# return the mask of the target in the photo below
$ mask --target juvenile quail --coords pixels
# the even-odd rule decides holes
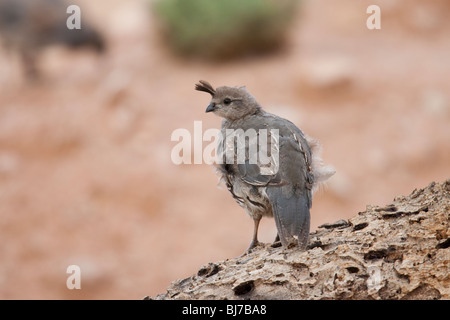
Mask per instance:
[[[324,166],[318,154],[320,148],[318,142],[306,136],[290,121],[264,111],[261,106],[251,94],[243,87],[229,87],[225,86],[214,89],[207,81],[199,81],[194,89],[209,93],[212,97],[211,101],[206,110],[223,118],[221,130],[221,137],[217,148],[219,157],[216,166],[219,175],[236,201],[254,221],[254,228],[252,241],[247,251],[258,245],[258,227],[262,216],[274,217],[278,233],[276,240],[280,239],[283,246],[288,247],[292,242],[304,250],[307,246],[310,228],[310,210],[312,203],[312,195],[319,185],[335,173],[333,168]],[[265,146],[266,151],[270,148],[270,164],[262,163],[258,157],[252,157],[252,153],[265,147],[259,144],[257,148],[252,148],[254,144],[261,140],[261,132],[267,133],[269,137],[265,140],[270,147]],[[257,139],[252,139],[250,132],[257,133]],[[244,156],[238,154],[240,149],[245,150]],[[230,135],[234,135],[232,139],[228,139]],[[233,157],[225,156],[232,153]]]
[[[105,47],[104,40],[100,33],[82,19],[81,29],[69,29],[66,24],[68,19],[67,8],[70,5],[62,0],[0,0],[0,40],[5,48],[9,50],[18,52],[22,60],[27,77],[34,77],[38,75],[36,68],[36,59],[39,52],[42,48],[54,44],[64,45],[72,48],[83,47],[88,47],[92,48],[98,52],[102,52]]]

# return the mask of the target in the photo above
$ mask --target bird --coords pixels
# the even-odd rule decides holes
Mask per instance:
[[[83,20],[81,25],[81,29],[69,29],[67,26],[67,20],[69,16],[67,13],[68,4],[61,0],[0,0],[0,30],[1,42],[6,50],[18,52],[23,63],[25,73],[27,77],[32,78],[39,76],[39,73],[36,67],[36,61],[38,54],[42,49],[51,45],[62,45],[71,48],[89,47],[100,53],[104,52],[105,48],[105,42],[103,37],[98,31]]]
[[[209,82],[201,80],[195,86],[195,90],[211,94],[211,100],[206,109],[207,113],[212,113],[223,118],[217,148],[215,165],[220,181],[224,183],[234,199],[254,221],[252,241],[245,253],[249,252],[260,244],[258,240],[258,229],[262,217],[273,217],[277,228],[276,242],[280,241],[283,247],[297,246],[304,251],[307,247],[310,229],[310,212],[313,194],[319,187],[335,173],[334,167],[324,165],[320,155],[321,148],[318,141],[306,135],[291,121],[265,111],[252,94],[244,87],[234,87],[224,86],[214,89]],[[253,152],[271,149],[268,162],[263,163],[259,157],[254,157]],[[259,140],[263,134],[267,134],[266,140]],[[266,141],[266,146],[260,144]]]

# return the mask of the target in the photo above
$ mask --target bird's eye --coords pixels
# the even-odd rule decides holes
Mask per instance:
[[[228,105],[233,101],[229,98],[225,98],[223,102],[224,102],[225,105]]]

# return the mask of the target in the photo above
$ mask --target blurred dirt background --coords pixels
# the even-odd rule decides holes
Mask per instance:
[[[217,188],[217,176],[209,165],[174,165],[171,160],[171,149],[178,143],[170,141],[174,129],[185,128],[193,132],[194,121],[203,121],[203,130],[220,127],[220,119],[204,112],[209,96],[193,90],[195,82],[202,78],[215,85],[244,85],[267,110],[290,119],[309,135],[322,141],[324,162],[334,165],[337,172],[324,189],[315,195],[312,211],[312,229],[323,223],[353,216],[366,209],[366,204],[385,205],[396,196],[450,177],[450,5],[448,1],[366,0],[305,0],[289,33],[287,46],[276,53],[217,63],[180,59],[163,44],[147,1],[104,0],[71,2],[81,5],[83,19],[91,21],[106,37],[108,49],[102,57],[88,50],[74,51],[59,47],[49,47],[40,55],[38,65],[44,76],[39,82],[29,82],[24,77],[19,59],[1,50],[0,58],[0,299],[135,299],[164,292],[171,281],[191,275],[204,263],[239,256],[251,240],[252,223],[224,188]],[[81,267],[81,290],[68,290],[66,268],[73,263]],[[381,7],[381,30],[368,30],[366,9],[372,3]],[[273,220],[262,220],[259,239],[272,242],[276,233]]]

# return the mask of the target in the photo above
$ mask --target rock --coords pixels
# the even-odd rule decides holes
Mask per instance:
[[[349,226],[352,225],[345,220],[341,219],[333,223],[326,223],[319,226],[318,228],[332,229],[335,228],[344,228]]]
[[[168,287],[167,292],[152,298],[157,300],[168,299],[450,299],[450,277],[449,272],[450,248],[450,179],[441,184],[432,183],[426,188],[415,190],[408,196],[400,196],[395,198],[393,203],[382,207],[368,205],[366,211],[360,213],[347,221],[343,220],[324,225],[318,231],[311,233],[308,250],[302,251],[295,248],[288,249],[267,244],[241,257],[208,264],[200,269],[197,274],[185,279],[175,281]]]

